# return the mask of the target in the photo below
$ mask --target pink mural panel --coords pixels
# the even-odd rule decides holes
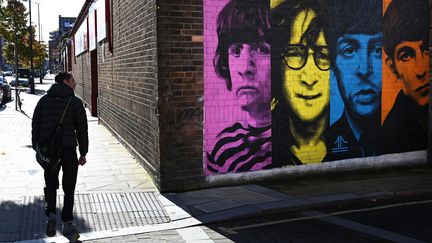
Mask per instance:
[[[269,21],[256,24],[254,31],[241,31],[244,25],[253,21],[263,16],[254,15],[233,19],[233,15],[240,16],[240,12],[245,10],[264,14],[264,21],[268,20],[268,6],[250,4],[246,2],[249,6],[232,3],[228,6],[229,0],[204,0],[204,92],[205,96],[204,103],[204,169],[205,175],[258,170],[269,167],[271,163],[271,115],[270,110],[271,90],[270,45],[265,39],[266,32],[270,30]],[[220,33],[224,35],[224,39],[218,40],[218,16],[220,16]],[[220,52],[216,51],[219,45]],[[225,13],[221,14],[222,9]]]

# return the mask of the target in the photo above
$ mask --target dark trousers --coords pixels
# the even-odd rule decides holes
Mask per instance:
[[[44,192],[46,205],[45,212],[48,217],[50,212],[56,214],[56,206],[57,190],[59,187],[59,181],[58,179],[60,168],[62,168],[63,174],[62,182],[62,186],[64,193],[64,201],[63,208],[61,213],[61,217],[64,223],[65,222],[73,220],[73,216],[74,194],[77,178],[78,168],[78,162],[76,150],[76,147],[62,147],[61,154],[61,160],[60,164],[55,171],[51,171],[47,170],[44,172],[45,184]]]

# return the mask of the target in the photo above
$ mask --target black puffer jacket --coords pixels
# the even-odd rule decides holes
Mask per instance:
[[[81,100],[74,96],[74,90],[65,84],[54,83],[47,93],[47,94],[40,99],[34,111],[32,123],[32,145],[34,150],[37,143],[47,141],[57,125],[70,98],[71,100],[68,108],[64,116],[62,134],[62,146],[69,147],[74,147],[79,145],[79,151],[81,156],[85,156],[88,151],[88,129],[86,113]]]

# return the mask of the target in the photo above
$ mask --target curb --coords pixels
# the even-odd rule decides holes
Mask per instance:
[[[274,205],[271,207],[258,207],[255,205],[244,206],[243,209],[236,208],[208,214],[196,216],[195,218],[204,224],[209,223],[217,223],[234,220],[246,218],[254,216],[267,216],[284,213],[296,213],[304,211],[321,210],[329,211],[336,210],[340,210],[344,207],[353,207],[378,206],[391,203],[412,201],[417,200],[423,201],[432,199],[432,189],[421,189],[414,191],[407,191],[389,192],[387,191],[374,193],[356,197],[348,197],[338,200],[331,200],[319,202],[314,202],[306,199],[301,203],[287,207],[286,204],[291,202],[285,201],[274,203],[268,203]],[[343,198],[346,195],[341,194]],[[333,196],[338,197],[338,194]]]

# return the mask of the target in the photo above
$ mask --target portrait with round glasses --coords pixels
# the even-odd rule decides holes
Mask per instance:
[[[273,42],[272,47],[272,65],[273,69],[272,90],[274,95],[273,126],[273,160],[275,164],[287,162],[293,165],[316,163],[322,162],[326,155],[325,132],[328,126],[330,91],[330,60],[329,51],[326,39],[326,20],[318,14],[323,13],[321,1],[299,0],[288,0],[273,8],[272,13]]]

